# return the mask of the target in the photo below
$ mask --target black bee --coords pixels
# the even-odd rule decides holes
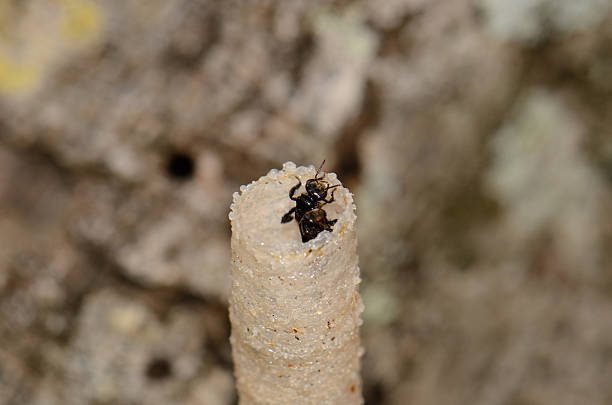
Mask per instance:
[[[298,184],[292,187],[289,192],[289,198],[296,202],[296,206],[286,213],[281,219],[281,223],[289,223],[295,215],[295,219],[298,223],[303,243],[315,238],[321,232],[325,230],[332,232],[332,226],[338,221],[336,219],[328,221],[326,211],[322,209],[323,206],[334,201],[334,194],[335,190],[333,190],[329,199],[326,199],[328,190],[333,189],[341,185],[329,186],[327,181],[323,180],[325,173],[319,177],[319,174],[325,161],[323,161],[317,171],[314,178],[307,180],[305,185],[306,193],[303,193],[297,197],[294,197],[296,190],[300,188],[302,184],[300,180],[297,176]]]

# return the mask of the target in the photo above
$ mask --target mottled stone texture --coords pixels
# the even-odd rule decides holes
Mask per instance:
[[[229,210],[234,190],[289,160],[305,166],[322,162],[355,194],[364,324],[361,328],[363,393],[367,405],[542,405],[610,405],[612,396],[612,51],[612,1],[601,0],[0,0],[0,405],[214,404],[230,405],[236,402],[227,315],[231,264]],[[295,222],[280,229],[286,240],[300,240]],[[121,328],[106,320],[126,308]]]
[[[363,404],[359,371],[360,353],[359,333],[360,315],[363,308],[357,288],[360,281],[357,254],[357,237],[353,199],[347,188],[336,188],[334,203],[324,205],[330,219],[337,219],[333,232],[324,231],[311,241],[301,243],[295,222],[281,224],[280,218],[294,203],[288,197],[288,191],[296,182],[295,175],[304,183],[315,175],[314,167],[297,167],[292,163],[286,163],[281,171],[275,170],[246,186],[234,195],[230,216],[232,227],[232,285],[230,299],[231,336],[240,405],[293,404]],[[339,184],[334,173],[327,173],[325,179],[332,185]]]

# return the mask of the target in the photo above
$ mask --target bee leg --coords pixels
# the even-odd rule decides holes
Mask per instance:
[[[331,196],[329,200],[324,199],[323,201],[326,203],[330,203],[335,201],[334,194],[336,190],[334,190],[336,189],[332,190]],[[327,188],[326,191],[333,188],[337,187],[340,185],[336,185]]]
[[[298,184],[292,187],[289,192],[289,198],[294,201],[298,200],[297,199],[294,195],[296,191],[296,190],[300,188],[302,184],[300,180],[297,176],[293,176],[298,180]]]
[[[293,215],[291,215],[295,212],[296,208],[294,206],[292,209],[282,216],[281,223],[287,223],[293,220]]]

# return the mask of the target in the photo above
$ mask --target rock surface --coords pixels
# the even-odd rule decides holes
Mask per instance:
[[[288,161],[314,166],[323,161],[355,195],[358,217],[360,262],[365,310],[362,331],[365,404],[608,404],[612,395],[611,323],[612,213],[612,8],[609,1],[395,0],[134,1],[0,1],[0,404],[169,403],[230,405],[235,402],[227,314],[230,260],[228,212],[233,191]]]

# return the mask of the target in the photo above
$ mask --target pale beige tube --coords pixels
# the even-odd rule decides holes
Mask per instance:
[[[338,219],[331,232],[323,231],[313,240],[302,244],[297,222],[281,224],[281,217],[296,204],[288,198],[289,189],[297,183],[296,176],[304,183],[315,175],[314,167],[297,167],[288,161],[281,171],[273,170],[234,194],[230,215],[232,230],[232,282],[230,299],[231,341],[240,405],[283,405],[306,404],[354,405],[363,403],[361,390],[359,325],[363,306],[357,289],[360,281],[357,255],[356,218],[352,194],[344,187],[337,187],[335,202],[324,206],[328,219]],[[328,173],[325,178],[331,185],[340,184],[334,173]],[[303,185],[296,195],[304,192]]]

